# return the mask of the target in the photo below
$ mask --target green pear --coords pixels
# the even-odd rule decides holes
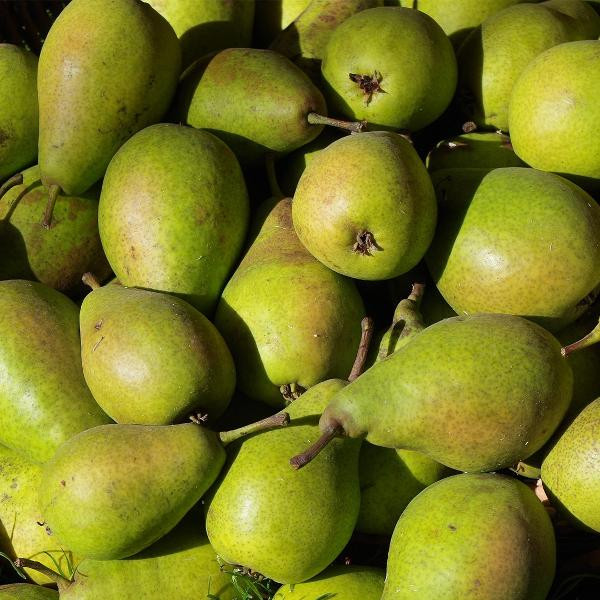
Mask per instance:
[[[70,551],[61,548],[44,524],[38,508],[38,490],[42,471],[41,466],[7,448],[0,445],[0,551],[14,559],[18,557],[31,558],[50,568],[58,566],[67,573],[75,561]],[[25,573],[37,584],[45,585],[52,583],[52,579],[45,574],[32,569],[25,569]]]
[[[110,421],[94,400],[85,383],[81,366],[78,318],[78,307],[62,294],[40,283],[17,280],[0,281],[0,400],[0,442],[36,462],[46,462],[62,443],[81,431]]]
[[[203,495],[217,477],[225,461],[224,445],[242,436],[266,427],[281,425],[287,423],[287,413],[281,413],[270,419],[230,432],[215,433],[199,426],[197,422],[163,426],[114,424],[95,427],[81,433],[64,443],[43,469],[39,491],[39,506],[45,521],[55,535],[78,555],[87,558],[107,560],[129,557],[148,547],[171,530]]]
[[[235,156],[223,142],[208,132],[174,124],[158,124],[145,129],[128,140],[111,161],[103,183],[98,215],[101,240],[110,264],[122,284],[177,294],[205,314],[212,312],[229,274],[237,259],[246,235],[249,208],[247,191],[241,170]]]
[[[294,21],[310,4],[311,0],[259,0],[255,4],[254,35],[254,40],[253,47],[266,48],[275,38],[280,33]]]
[[[251,43],[255,4],[254,0],[233,1],[227,0],[213,0],[201,2],[194,0],[148,0],[149,4],[167,20],[173,28],[180,41],[182,53],[182,66],[185,68],[199,58],[213,51],[231,47],[249,47]]]
[[[528,65],[516,83],[511,96],[509,110],[509,125],[512,143],[518,156],[533,167],[548,171],[554,171],[573,179],[583,185],[598,188],[600,176],[600,138],[597,133],[600,127],[600,104],[596,101],[600,94],[600,39],[562,44],[543,53]]]
[[[181,83],[177,104],[177,114],[180,121],[197,128],[206,129],[223,139],[232,149],[243,164],[254,164],[263,160],[267,153],[288,153],[311,141],[318,136],[327,120],[322,118],[327,108],[322,94],[305,73],[286,57],[274,51],[248,48],[230,48],[220,52],[205,65],[203,60],[187,71]]]
[[[53,208],[53,219],[50,229],[42,228],[40,224],[48,203],[48,192],[41,183],[39,167],[35,166],[22,172],[19,178],[20,183],[9,189],[3,196],[0,192],[0,279],[26,279],[38,281],[65,293],[79,292],[82,288],[81,277],[86,271],[93,271],[101,281],[109,276],[111,271],[102,247],[98,230],[98,201],[100,193],[99,185],[78,196],[60,196]]]
[[[331,379],[314,386],[288,406],[290,421],[288,428],[266,432],[236,443],[229,448],[227,466],[206,499],[206,526],[209,539],[216,552],[227,562],[243,566],[281,583],[296,583],[310,579],[322,571],[337,557],[349,540],[355,525],[359,508],[358,459],[360,444],[358,440],[338,439],[324,450],[325,456],[301,472],[294,472],[289,466],[289,456],[299,451],[308,442],[316,440],[319,434],[318,417],[333,395],[349,382],[338,379]]]
[[[38,59],[32,52],[11,44],[0,44],[0,182],[35,161],[37,153],[38,125],[37,75]]]
[[[378,446],[416,450],[445,465],[460,471],[491,471],[510,466],[531,455],[545,443],[561,421],[571,401],[573,376],[568,362],[562,357],[560,344],[552,335],[535,323],[515,316],[496,314],[479,314],[470,316],[450,318],[428,327],[387,358],[375,364],[333,398],[320,419],[322,435],[316,450],[338,435],[361,437]],[[302,467],[315,457],[314,448],[291,459],[291,465],[297,468]]]
[[[492,127],[506,131],[509,127],[509,103],[515,82],[530,62],[547,49],[578,38],[575,19],[544,4],[530,4],[526,3],[509,7],[492,15],[465,40],[457,55],[459,70],[459,94],[467,117],[479,125]],[[580,0],[570,0],[575,3],[584,3]]]
[[[566,179],[553,174],[526,168],[499,168],[488,173],[476,171],[471,185],[465,185],[464,177],[457,178],[457,185],[445,193],[440,199],[440,225],[427,256],[427,264],[442,295],[457,313],[493,312],[514,314],[533,318],[553,330],[559,329],[575,319],[586,310],[600,282],[600,207],[586,192]]]
[[[100,288],[94,281],[95,289],[83,300],[80,316],[81,343],[83,372],[87,383],[95,399],[105,412],[118,423],[165,425],[184,419],[192,413],[202,411],[213,421],[223,413],[233,394],[235,387],[235,369],[232,357],[223,339],[215,327],[205,316],[183,300],[164,293],[112,285]]]
[[[331,566],[316,577],[306,582],[299,584],[285,585],[280,588],[274,596],[272,600],[325,600],[331,598],[338,598],[346,600],[380,600],[385,578],[385,572],[380,568],[356,565],[348,566]]]
[[[569,16],[573,18],[575,28],[578,29],[577,39],[592,39],[600,37],[600,18],[589,3],[589,1],[557,0],[545,0],[542,4],[545,6]]]
[[[294,227],[302,243],[317,259],[333,270],[350,277],[369,280],[387,279],[398,276],[415,266],[424,255],[433,237],[437,213],[434,190],[426,170],[415,150],[407,140],[398,134],[390,132],[367,132],[345,137],[331,144],[314,158],[303,173],[295,193],[292,208]]]
[[[582,527],[600,533],[600,507],[598,501],[600,493],[600,478],[598,438],[598,429],[600,422],[600,397],[583,409],[552,448],[542,463],[541,476],[545,489],[553,505],[573,522]]]
[[[401,600],[411,598],[432,598],[482,600],[545,600],[552,584],[556,563],[556,544],[552,524],[542,504],[527,486],[515,479],[495,474],[462,474],[434,483],[413,500],[401,516],[394,531],[389,551],[385,586],[381,600]]]
[[[55,590],[37,585],[20,583],[16,584],[0,585],[0,600],[59,600],[59,593]]]
[[[455,56],[450,42],[440,26],[430,17],[422,12],[400,7],[377,7],[353,15],[335,29],[325,49],[321,68],[327,98],[331,108],[348,118],[367,121],[380,128],[419,130],[436,120],[449,105],[455,91],[457,70]]]
[[[331,377],[343,377],[350,370],[360,335],[357,324],[364,315],[363,303],[353,283],[322,265],[301,244],[292,225],[292,203],[289,198],[265,204],[262,210],[264,219],[252,244],[225,289],[217,309],[215,323],[232,352],[236,366],[239,389],[249,397],[279,407],[284,403],[279,388],[284,385],[286,396],[293,387],[307,388]]]
[[[181,52],[178,40],[171,26],[148,4],[139,0],[72,0],[54,22],[46,38],[40,55],[38,77],[40,113],[39,163],[44,185],[52,188],[55,195],[59,188],[71,196],[84,192],[103,176],[109,161],[121,145],[137,131],[160,120],[169,106],[180,74]]]

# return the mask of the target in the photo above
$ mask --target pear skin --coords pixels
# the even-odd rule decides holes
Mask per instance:
[[[59,600],[59,593],[55,590],[31,584],[17,583],[19,584],[0,585],[0,600]]]

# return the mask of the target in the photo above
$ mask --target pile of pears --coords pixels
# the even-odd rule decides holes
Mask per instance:
[[[38,56],[23,44],[0,43],[0,599],[145,600],[543,600],[598,598],[600,568],[600,321],[600,2],[579,0],[70,0],[54,21]],[[46,16],[35,3],[23,3],[24,27]]]

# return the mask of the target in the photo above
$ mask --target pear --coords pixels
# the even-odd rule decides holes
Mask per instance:
[[[62,445],[44,468],[39,489],[39,506],[45,521],[56,536],[79,556],[102,560],[120,559],[131,556],[145,549],[171,530],[201,497],[217,477],[225,461],[224,445],[239,437],[264,428],[285,424],[289,418],[285,412],[272,418],[231,432],[216,433],[199,426],[197,422],[162,426],[114,424],[95,427],[81,433]]]
[[[164,293],[112,285],[100,288],[95,281],[89,281],[95,289],[84,299],[81,309],[80,322],[83,371],[87,383],[95,399],[107,414],[118,423],[165,425],[184,419],[193,412],[202,411],[213,421],[220,416],[227,406],[235,390],[235,369],[232,357],[223,339],[215,327],[205,316],[183,300]]]
[[[348,118],[365,120],[379,128],[418,130],[431,123],[441,115],[449,105],[456,87],[457,67],[452,45],[440,26],[430,17],[422,12],[400,7],[377,7],[353,15],[335,29],[326,46],[321,68],[327,98],[331,108]]]
[[[589,195],[576,185],[557,175],[527,168],[500,168],[487,173],[483,171],[474,174],[472,184],[465,185],[464,177],[458,178],[454,188],[447,188],[440,200],[440,225],[427,256],[427,263],[440,292],[457,313],[493,312],[514,314],[533,318],[554,331],[573,321],[587,309],[600,282],[600,207]]]
[[[242,164],[254,164],[263,160],[268,153],[288,153],[315,139],[322,130],[324,124],[340,124],[342,122],[325,118],[326,104],[322,94],[303,71],[286,57],[274,51],[248,48],[230,48],[217,53],[208,63],[200,61],[187,71],[182,80],[177,102],[177,118],[182,122],[197,128],[207,129],[225,141],[232,149]],[[363,124],[345,124],[352,129],[361,130]]]
[[[93,271],[101,281],[110,275],[111,270],[103,251],[98,230],[98,201],[100,193],[99,185],[78,196],[60,196],[53,208],[52,226],[48,229],[41,227],[40,223],[48,202],[48,192],[41,183],[39,167],[35,166],[22,172],[15,181],[16,185],[0,196],[0,279],[26,279],[38,281],[65,293],[81,292],[81,277],[87,271]]]
[[[252,47],[265,48],[307,8],[312,0],[270,0],[266,2],[259,0],[255,5],[254,36],[254,42]]]
[[[46,38],[40,55],[38,75],[38,89],[40,112],[39,161],[43,184],[56,196],[59,188],[71,196],[83,193],[102,177],[111,158],[122,144],[137,131],[160,120],[170,104],[180,74],[181,52],[178,40],[171,26],[148,4],[139,0],[72,0],[60,14],[53,24]]]
[[[600,507],[598,500],[600,493],[600,478],[598,438],[598,429],[600,422],[600,398],[597,398],[582,410],[552,448],[541,465],[541,476],[544,486],[553,506],[579,526],[600,533]]]
[[[76,563],[71,552],[61,548],[44,524],[37,505],[38,489],[42,471],[41,466],[30,461],[16,452],[0,445],[0,551],[12,558],[23,557],[32,558],[50,568],[58,566],[66,573]],[[41,572],[31,569],[24,569],[27,576],[37,584],[46,585],[53,582],[52,578]]]
[[[262,210],[264,216],[253,242],[225,289],[216,312],[215,323],[233,354],[240,391],[252,398],[281,408],[284,400],[280,392],[281,385],[288,397],[296,387],[308,388],[330,377],[343,377],[350,369],[359,339],[359,331],[355,325],[365,315],[362,300],[352,282],[328,269],[306,251],[294,231],[291,220],[292,204],[290,198],[266,203]]]
[[[36,462],[46,462],[62,443],[81,431],[110,421],[94,400],[85,383],[81,365],[77,306],[62,294],[40,283],[17,280],[0,281],[0,405],[0,442]]]
[[[437,214],[434,190],[426,170],[415,150],[405,138],[393,132],[366,132],[342,138],[331,144],[318,154],[302,174],[295,193],[292,208],[294,227],[302,243],[320,261],[333,270],[350,277],[369,280],[389,279],[406,272],[416,265],[424,255],[433,237]]]
[[[381,600],[399,600],[411,598],[468,598],[474,600],[545,600],[552,584],[556,561],[556,544],[552,524],[546,511],[533,492],[516,479],[494,474],[461,474],[434,483],[411,502],[400,518],[394,532],[389,551],[385,586]]]
[[[0,182],[35,161],[37,153],[38,124],[37,75],[38,59],[32,52],[11,44],[0,44]]]
[[[58,600],[59,596],[58,592],[52,589],[36,585],[19,583],[19,584],[0,585],[0,600]]]
[[[410,341],[387,358],[377,363],[335,396],[325,410],[320,421],[322,436],[317,444],[291,460],[292,467],[299,468],[310,462],[328,440],[340,435],[361,437],[378,446],[416,450],[445,465],[460,471],[491,471],[510,466],[531,455],[545,443],[561,421],[571,401],[573,378],[569,364],[562,358],[560,344],[552,335],[537,324],[519,317],[497,314],[479,314],[445,319],[416,334]]]
[[[102,244],[111,265],[121,284],[177,294],[206,315],[212,312],[228,276],[242,248],[247,229],[249,208],[247,191],[241,170],[235,156],[223,142],[209,133],[180,125],[158,124],[137,133],[120,149],[111,162],[104,179],[99,208],[99,227]]]
[[[543,5],[569,16],[574,19],[574,27],[579,30],[575,39],[592,39],[600,37],[600,18],[588,1],[586,2],[578,0],[544,0]]]
[[[299,600],[335,598],[339,597],[345,600],[380,600],[385,578],[385,572],[380,568],[356,565],[348,566],[334,566],[327,569],[316,577],[304,583],[291,585],[283,585],[274,596],[272,600]]]
[[[512,143],[518,156],[534,168],[559,173],[593,189],[597,189],[600,176],[600,139],[597,132],[600,127],[600,105],[596,100],[600,94],[600,39],[562,44],[544,52],[529,64],[515,84],[510,100],[509,113],[509,125]]]
[[[170,23],[178,37],[181,45],[183,68],[187,67],[197,59],[213,51],[231,47],[249,47],[251,42],[255,5],[255,0],[246,0],[234,2],[230,0],[212,0],[208,2],[199,2],[195,0],[148,0],[148,3]]]

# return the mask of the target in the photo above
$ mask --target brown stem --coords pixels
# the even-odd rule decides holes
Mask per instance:
[[[16,558],[14,561],[15,566],[19,568],[27,568],[35,570],[48,577],[61,588],[63,588],[71,584],[71,581],[39,562],[24,558]]]
[[[316,442],[311,445],[307,450],[302,453],[295,456],[290,459],[290,465],[297,470],[303,467],[313,460],[330,442],[335,437],[344,433],[343,428],[339,425],[336,424],[329,427],[323,432]]]
[[[12,187],[23,184],[23,177],[22,173],[18,173],[8,179],[5,183],[0,186],[0,200]]]
[[[561,353],[563,357],[568,357],[572,353],[590,346],[600,341],[600,319],[598,323],[591,332],[579,340],[561,348]]]
[[[51,225],[52,218],[53,212],[60,189],[60,187],[56,184],[52,184],[48,190],[48,199],[45,210],[44,216],[42,221],[42,225],[44,228],[49,229]]]
[[[321,115],[317,113],[312,112],[307,115],[308,124],[323,125],[327,125],[350,131],[354,133],[359,133],[365,130],[367,126],[367,121],[345,121],[336,119]]]
[[[281,412],[251,424],[233,430],[217,433],[223,445],[227,445],[230,443],[248,435],[264,430],[284,426],[288,424],[290,419],[289,414],[285,412]]]
[[[369,317],[364,317],[361,322],[361,339],[354,363],[347,381],[352,382],[362,374],[365,364],[368,352],[374,329],[373,319]]]
[[[88,286],[93,290],[95,290],[101,287],[101,286],[97,278],[91,272],[87,272],[83,274],[82,279],[83,283]]]
[[[274,162],[275,158],[274,154],[270,153],[266,155],[266,172],[270,190],[273,197],[277,199],[281,199],[285,197],[279,185],[277,180]]]

